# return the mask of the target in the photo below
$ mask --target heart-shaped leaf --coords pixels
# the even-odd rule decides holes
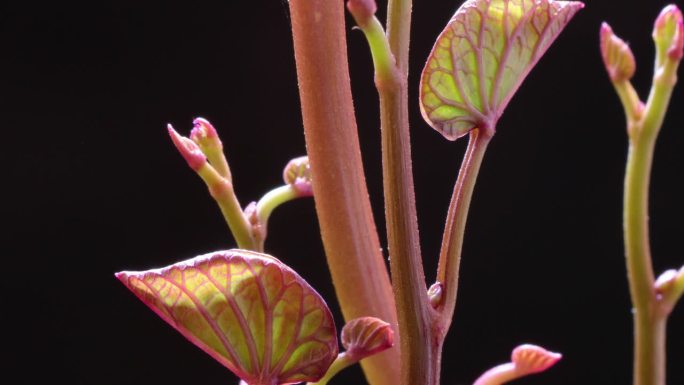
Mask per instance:
[[[227,367],[250,385],[271,385],[315,381],[322,377],[337,355],[338,350],[335,326],[330,310],[316,291],[294,271],[275,258],[265,254],[241,250],[229,250],[207,254],[163,268],[141,272],[122,272],[115,275],[148,306],[192,342]]]
[[[434,128],[451,141],[464,135],[474,128],[486,126],[493,129],[510,99],[526,76],[576,12],[584,6],[581,2],[544,0],[468,0],[459,8],[437,40],[421,76],[420,95],[420,105],[424,119]]]

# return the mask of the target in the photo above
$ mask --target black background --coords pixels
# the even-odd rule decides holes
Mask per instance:
[[[107,1],[76,3],[3,2],[0,6],[0,106],[2,131],[2,243],[0,373],[14,384],[68,383],[73,384],[236,384],[234,376],[185,340],[150,311],[114,278],[113,272],[163,266],[202,253],[234,246],[220,215],[200,180],[189,170],[166,136],[165,123],[170,122],[187,135],[193,116],[208,117],[222,134],[243,205],[279,184],[283,164],[305,152],[286,1],[282,0],[228,0],[195,2]],[[564,359],[549,372],[519,384],[628,384],[631,376],[631,321],[621,237],[621,194],[626,145],[623,113],[601,63],[597,44],[600,21],[608,20],[616,32],[630,42],[639,62],[634,84],[644,98],[652,76],[651,24],[666,1],[588,1],[524,84],[502,118],[479,179],[468,225],[456,317],[444,351],[443,384],[470,384],[484,369],[506,360],[515,344],[533,342],[564,353]],[[415,1],[411,58],[411,119],[419,219],[428,280],[432,282],[445,213],[466,140],[448,142],[421,121],[416,94],[419,73],[434,40],[458,6],[459,1]],[[657,272],[684,264],[681,248],[684,186],[681,182],[684,159],[684,97],[681,85],[676,91],[658,143],[652,186],[651,213],[652,242]],[[319,290],[339,315],[322,252],[312,200],[301,200],[279,209],[271,220],[267,250],[293,266]],[[351,74],[369,187],[379,228],[383,230],[377,101],[365,39],[347,19]],[[671,317],[669,332],[669,384],[684,384],[684,310],[679,306]],[[333,384],[362,384],[359,368],[345,371]]]

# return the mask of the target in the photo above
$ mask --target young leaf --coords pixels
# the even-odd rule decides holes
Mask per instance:
[[[525,344],[517,347],[513,350],[511,357],[511,362],[497,366],[487,371],[476,380],[473,385],[500,385],[528,375],[543,372],[555,364],[562,358],[562,354],[551,352],[538,346],[529,344]]]
[[[468,0],[459,8],[437,40],[421,76],[420,93],[421,112],[426,121],[449,140],[454,140],[464,135],[474,128],[485,128],[493,130],[498,119],[523,80],[576,12],[583,7],[582,2],[545,0]]]
[[[374,317],[362,317],[349,321],[343,328],[341,334],[341,340],[342,344],[346,350],[346,354],[358,361],[366,357],[376,354],[392,347],[394,343],[393,331],[390,324],[384,321]]]
[[[330,311],[319,294],[293,270],[269,255],[242,250],[229,250],[207,254],[163,268],[141,272],[120,272],[115,275],[147,305],[188,339],[251,385],[272,385],[316,381],[323,376],[338,353],[335,325]]]

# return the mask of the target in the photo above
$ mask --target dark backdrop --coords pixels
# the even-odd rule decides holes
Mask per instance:
[[[194,116],[208,117],[223,135],[241,201],[246,204],[279,183],[283,164],[304,151],[287,4],[282,0],[174,2],[104,1],[87,3],[3,2],[0,6],[0,105],[2,132],[2,247],[0,373],[14,384],[68,383],[73,384],[236,384],[231,373],[185,341],[114,279],[113,272],[157,267],[234,244],[215,206],[200,180],[188,169],[165,134],[167,121],[187,134]],[[552,371],[519,384],[627,384],[631,375],[631,321],[621,237],[621,194],[626,145],[623,113],[602,66],[597,44],[600,21],[609,20],[615,31],[629,41],[639,61],[634,84],[645,98],[652,74],[651,24],[666,1],[589,1],[524,83],[500,122],[477,185],[466,237],[459,299],[454,323],[444,353],[443,384],[470,384],[484,369],[506,360],[515,344],[533,342],[564,353],[565,357]],[[448,142],[422,122],[415,94],[420,71],[434,40],[460,1],[415,1],[410,84],[414,166],[422,243],[428,279],[432,280],[447,205],[466,141]],[[684,264],[681,248],[684,186],[681,182],[684,159],[684,97],[681,85],[676,92],[658,144],[652,187],[652,240],[657,272]],[[324,295],[339,316],[325,263],[311,200],[301,200],[279,209],[271,220],[267,249],[294,267]],[[382,209],[377,101],[366,42],[348,21],[351,74],[370,192],[380,230]],[[669,334],[669,384],[684,384],[684,310],[680,305],[671,318]],[[332,384],[361,384],[360,369],[350,369]]]

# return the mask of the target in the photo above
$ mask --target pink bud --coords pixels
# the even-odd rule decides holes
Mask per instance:
[[[182,136],[175,131],[171,124],[168,124],[167,127],[169,134],[175,146],[191,168],[196,171],[206,163],[206,158],[196,143],[188,138]]]
[[[676,5],[672,4],[665,7],[661,12],[656,20],[653,33],[653,37],[659,47],[666,49],[667,55],[674,60],[680,60],[684,55],[684,23],[682,13]]]
[[[428,289],[428,297],[431,305],[435,310],[441,305],[443,297],[443,286],[441,282],[436,282]]]
[[[199,143],[199,141],[205,138],[214,138],[218,139],[218,135],[217,132],[211,123],[204,118],[198,117],[193,122],[193,128],[191,132],[190,137],[195,142]]]
[[[341,334],[341,341],[346,350],[346,354],[352,359],[357,361],[369,356],[383,351],[393,346],[393,331],[390,324],[374,317],[363,317],[352,320],[343,327]]]
[[[629,80],[633,77],[636,69],[636,63],[632,52],[628,45],[621,39],[614,34],[610,26],[605,22],[601,24],[600,37],[600,44],[601,52],[605,67],[610,77],[611,81],[618,82]]]
[[[525,344],[517,347],[513,350],[511,360],[514,364],[517,372],[523,375],[537,373],[547,370],[562,358],[561,354],[548,351],[538,346],[529,344]]]
[[[360,27],[364,27],[371,19],[375,14],[377,10],[377,5],[375,0],[349,0],[347,3],[347,8],[354,18],[356,22]]]

